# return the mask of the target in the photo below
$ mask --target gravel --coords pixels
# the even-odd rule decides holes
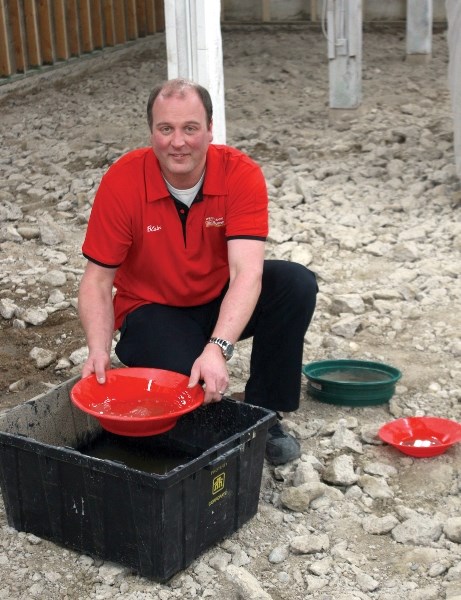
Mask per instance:
[[[304,380],[300,411],[285,417],[283,424],[301,440],[302,459],[281,467],[264,466],[258,515],[241,529],[206,552],[166,584],[153,583],[118,565],[80,554],[8,526],[3,504],[0,515],[0,599],[102,600],[110,597],[130,600],[203,598],[301,600],[307,597],[322,600],[452,600],[461,599],[461,449],[457,446],[433,459],[412,459],[381,443],[376,434],[382,423],[406,415],[435,415],[461,421],[460,313],[461,303],[461,187],[454,170],[453,127],[447,83],[447,44],[444,30],[433,31],[433,60],[421,66],[405,60],[405,30],[398,25],[364,28],[363,103],[357,111],[332,113],[328,108],[328,69],[325,38],[314,26],[223,27],[228,143],[244,150],[261,163],[267,177],[271,209],[271,228],[267,256],[302,262],[317,272],[320,288],[318,307],[305,341],[305,362],[337,357],[383,361],[400,369],[404,374],[389,404],[360,408],[323,404],[308,397]],[[78,282],[84,267],[80,248],[96,187],[105,169],[124,152],[149,141],[143,110],[150,87],[166,75],[165,40],[162,33],[131,46],[1,87],[0,202],[0,388],[3,411],[77,374],[87,350],[76,312]],[[250,342],[241,342],[230,365],[233,391],[242,390],[248,371]]]

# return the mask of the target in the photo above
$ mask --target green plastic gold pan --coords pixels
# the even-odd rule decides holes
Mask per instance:
[[[307,379],[307,393],[315,399],[326,403],[358,407],[382,404],[388,402],[394,394],[397,381],[402,377],[402,373],[395,367],[383,363],[359,360],[339,359],[341,360],[326,360],[309,363],[303,366],[302,371]]]

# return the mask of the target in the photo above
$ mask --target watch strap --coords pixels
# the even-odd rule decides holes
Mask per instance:
[[[232,356],[234,348],[233,344],[229,341],[221,338],[215,337],[211,337],[208,341],[208,343],[212,343],[218,345],[221,349],[223,355],[226,360],[229,360]]]

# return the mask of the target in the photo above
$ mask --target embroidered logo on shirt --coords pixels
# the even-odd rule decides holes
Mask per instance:
[[[159,225],[148,225],[147,228],[147,232],[155,232],[160,230],[163,228]]]
[[[207,228],[210,227],[224,227],[225,225],[224,217],[213,217],[209,216],[211,217],[206,217],[205,221],[205,225]]]

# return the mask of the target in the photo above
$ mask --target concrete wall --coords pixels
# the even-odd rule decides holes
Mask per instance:
[[[223,13],[224,21],[255,22],[261,22],[265,6],[270,15],[270,21],[283,21],[311,20],[311,8],[313,13],[317,13],[317,19],[321,19],[324,0],[222,0]],[[406,0],[362,0],[364,21],[403,21],[406,17]],[[445,0],[433,0],[433,15],[434,21],[446,21]]]

